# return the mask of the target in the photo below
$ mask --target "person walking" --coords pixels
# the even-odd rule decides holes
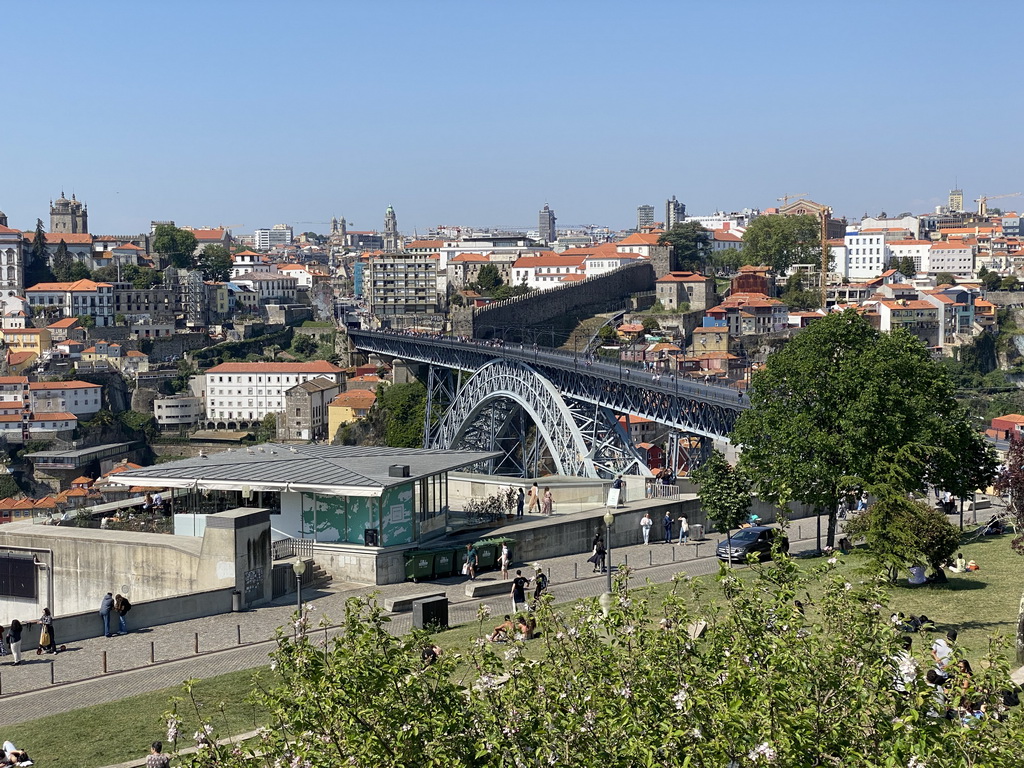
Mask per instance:
[[[649,512],[646,512],[640,522],[643,538],[643,542],[645,545],[649,545],[649,540],[651,528],[653,527],[653,521]]]
[[[673,522],[670,511],[666,510],[663,520],[664,536],[664,543],[672,543],[672,538]]]
[[[108,638],[112,636],[110,632],[110,613],[113,608],[114,602],[113,594],[109,591],[104,597],[101,603],[99,613],[103,621],[104,636]]]
[[[510,594],[513,604],[513,608],[512,613],[515,614],[519,612],[521,605],[524,611],[529,609],[526,598],[526,589],[530,580],[522,575],[521,570],[517,570],[517,574],[512,583],[512,588]]]
[[[22,633],[22,625],[18,619],[12,620],[10,628],[6,637],[8,645],[13,655],[13,666],[20,665],[21,661]]]
[[[527,512],[532,514],[540,508],[540,493],[538,485],[535,481],[531,487],[529,494],[529,498],[527,506]]]
[[[49,607],[44,607],[42,616],[40,617],[39,622],[42,627],[40,639],[40,648],[46,652],[52,654],[57,654],[57,648],[53,626],[53,619]]]
[[[509,576],[510,552],[507,543],[503,543],[501,546],[501,551],[499,556],[499,560],[501,568],[502,579],[507,580]]]
[[[545,487],[542,499],[542,514],[549,516],[553,513],[553,496],[549,487]]]
[[[593,564],[593,572],[596,573],[604,567],[604,561],[606,552],[602,538],[598,534],[594,540],[591,556],[587,560]]]
[[[522,487],[519,487],[517,496],[516,507],[516,516],[519,517],[523,516],[524,512],[525,498],[525,493]]]
[[[118,613],[119,627],[118,635],[123,635],[128,633],[126,621],[126,615],[132,607],[128,599],[118,593],[114,599],[114,610]]]
[[[688,534],[689,530],[688,521],[685,515],[679,515],[678,521],[680,526],[679,531],[678,543],[683,544],[688,542]]]
[[[534,607],[538,604],[543,593],[545,592],[548,585],[548,576],[543,572],[542,568],[538,567],[536,570],[534,580],[535,589],[534,596]]]
[[[470,580],[475,580],[476,572],[479,562],[478,554],[473,544],[467,544],[466,546],[467,552],[466,563],[466,574],[470,576]]]

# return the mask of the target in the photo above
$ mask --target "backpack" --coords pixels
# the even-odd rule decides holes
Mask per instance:
[[[535,583],[537,589],[542,590],[546,589],[548,583],[548,579],[545,573],[541,573],[536,576]]]
[[[130,610],[132,606],[127,598],[122,598],[120,602],[120,606],[115,606],[115,608],[119,613],[123,615],[127,614]]]

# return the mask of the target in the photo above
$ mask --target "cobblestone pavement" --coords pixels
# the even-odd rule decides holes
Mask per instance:
[[[0,664],[0,723],[17,723],[181,684],[185,679],[206,677],[266,665],[278,628],[287,627],[295,611],[294,595],[257,609],[138,629],[122,637],[88,639],[69,644],[66,652],[55,655],[26,654],[20,668]],[[381,597],[414,594],[445,588],[450,601],[449,620],[452,625],[475,620],[479,603],[487,603],[495,613],[505,613],[506,594],[470,599],[464,593],[465,577],[459,576],[418,584],[405,583],[374,587],[336,582],[323,590],[304,590],[302,600],[315,606],[314,624],[324,617],[341,619],[346,599],[375,592]],[[670,581],[674,574],[684,571],[692,576],[715,572],[719,566],[713,556],[717,535],[695,546],[658,543],[613,549],[613,563],[627,563],[634,571],[635,583]],[[592,573],[588,552],[543,560],[557,603],[598,595],[605,591],[606,578]],[[791,529],[793,552],[814,548],[815,518],[794,522]],[[411,627],[411,612],[392,614],[391,630],[404,633]],[[500,572],[492,571],[478,576],[478,581],[500,580]],[[102,672],[105,653],[107,673]],[[822,519],[823,536],[827,520]]]

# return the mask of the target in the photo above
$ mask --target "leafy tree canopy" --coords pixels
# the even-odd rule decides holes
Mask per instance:
[[[502,285],[502,277],[496,265],[488,263],[482,266],[478,273],[476,282],[482,292],[488,292]]]
[[[698,494],[702,507],[708,518],[714,522],[717,529],[729,532],[747,521],[751,502],[751,484],[742,471],[732,467],[721,452],[714,449],[709,457],[693,474],[693,478],[698,484]]]
[[[628,591],[620,578],[606,616],[594,600],[581,601],[575,610],[560,612],[544,600],[536,613],[540,639],[461,645],[441,634],[394,634],[388,617],[372,602],[350,599],[329,641],[316,629],[308,611],[296,617],[294,636],[281,634],[273,657],[275,674],[254,685],[253,703],[273,724],[251,741],[219,745],[217,702],[200,700],[190,683],[167,717],[169,752],[203,742],[198,754],[181,756],[182,765],[240,768],[278,764],[321,768],[516,768],[520,766],[754,768],[805,766],[981,766],[1018,768],[1021,754],[1021,713],[1001,707],[1009,672],[1006,661],[994,655],[975,665],[974,675],[953,677],[947,688],[952,718],[936,712],[936,690],[927,684],[923,671],[934,663],[925,647],[911,650],[922,671],[906,681],[897,676],[902,637],[889,620],[888,597],[878,583],[851,585],[823,564],[812,578],[821,582],[820,597],[810,601],[807,581],[797,576],[790,559],[754,572],[748,580],[722,572],[712,601],[703,583],[679,580],[669,597],[656,601],[644,590]],[[956,710],[962,700],[985,705],[986,716],[965,722]],[[500,620],[481,605],[477,637],[485,637]],[[805,602],[806,616],[792,605],[797,594]]]
[[[962,495],[990,481],[996,464],[993,451],[969,424],[964,409],[955,401],[952,383],[918,339],[901,330],[881,334],[853,310],[825,316],[808,327],[768,359],[764,368],[753,375],[750,402],[752,407],[742,413],[730,438],[742,447],[740,466],[746,469],[766,498],[799,500],[829,513],[828,545],[834,545],[836,509],[841,493],[852,484],[877,485],[886,482],[900,491],[922,490],[928,482]]]
[[[163,274],[152,268],[134,265],[127,265],[122,268],[121,273],[122,280],[130,282],[135,288],[144,290],[163,283]]]
[[[712,233],[697,222],[689,221],[674,225],[670,230],[661,235],[658,242],[662,245],[670,245],[672,249],[671,263],[673,269],[689,270],[701,272],[705,270],[711,251]]]
[[[820,226],[817,217],[810,215],[791,216],[773,215],[763,215],[753,220],[743,236],[744,245],[743,256],[750,263],[769,265],[778,274],[784,273],[794,264],[819,263],[821,259],[820,238]]]
[[[47,238],[41,219],[37,219],[34,240],[25,264],[24,277],[26,287],[43,282],[55,282],[54,274],[49,267],[46,248]]]
[[[378,387],[377,398],[372,410],[376,411],[374,418],[378,419],[383,418],[384,423],[382,432],[385,445],[392,447],[422,448],[426,401],[426,389],[419,381]]]
[[[195,266],[194,252],[197,246],[196,236],[190,231],[178,228],[169,224],[162,224],[157,226],[154,235],[153,244],[154,250],[168,258],[173,267],[191,269]]]
[[[946,272],[941,272],[936,275],[937,285],[956,285],[957,283],[956,277],[952,273]]]
[[[202,270],[205,280],[223,282],[229,279],[232,266],[232,257],[226,248],[217,244],[211,244],[204,247],[198,261],[198,268]]]
[[[794,274],[788,278],[785,289],[780,298],[791,310],[812,310],[821,307],[821,295],[819,291],[805,290],[800,275]]]

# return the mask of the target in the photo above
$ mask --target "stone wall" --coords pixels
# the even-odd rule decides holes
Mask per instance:
[[[503,300],[478,309],[452,312],[453,334],[488,338],[495,335],[494,329],[543,324],[561,316],[586,310],[592,313],[621,308],[631,294],[654,291],[654,269],[649,262],[626,265],[608,273],[548,290],[534,292],[526,296]]]

